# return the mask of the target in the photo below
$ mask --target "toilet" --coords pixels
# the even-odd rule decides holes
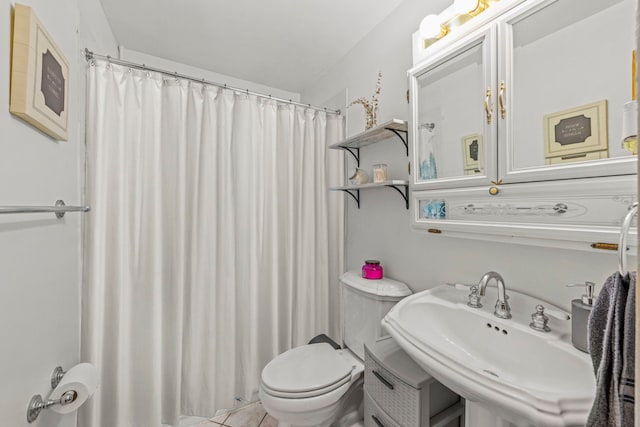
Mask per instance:
[[[349,427],[361,421],[363,416],[362,404],[363,396],[364,343],[373,341],[382,336],[381,319],[401,299],[412,293],[404,283],[385,278],[378,280],[363,279],[358,272],[350,271],[341,275],[343,349],[337,349],[325,342],[300,346],[278,355],[266,365],[262,372],[259,393],[263,406],[268,413],[279,421],[278,427],[316,426],[321,427]]]

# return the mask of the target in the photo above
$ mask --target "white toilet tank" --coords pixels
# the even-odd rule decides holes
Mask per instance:
[[[343,344],[347,347],[362,360],[364,360],[364,343],[373,341],[382,336],[381,320],[386,314],[398,301],[412,293],[405,283],[386,278],[378,280],[371,280],[362,278],[360,272],[350,271],[343,274],[340,278],[342,285]]]

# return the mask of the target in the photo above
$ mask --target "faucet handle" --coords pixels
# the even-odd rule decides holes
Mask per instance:
[[[482,306],[481,302],[481,298],[479,294],[479,291],[477,286],[474,285],[470,287],[470,293],[468,296],[468,301],[467,305],[474,308],[481,308]]]
[[[549,319],[544,313],[544,306],[540,305],[536,305],[536,312],[531,315],[532,321],[529,326],[533,329],[537,331],[544,332],[549,332],[550,328],[547,326]]]

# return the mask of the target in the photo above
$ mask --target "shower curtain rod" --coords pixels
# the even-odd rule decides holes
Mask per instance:
[[[263,94],[244,89],[206,80],[203,78],[200,79],[175,72],[171,72],[153,67],[124,60],[116,59],[108,55],[104,55],[96,54],[85,47],[85,59],[88,61],[95,59],[100,59],[115,64],[125,66],[131,68],[160,73],[165,75],[201,83],[252,95],[262,98],[274,100],[280,102],[326,112],[326,113],[340,115],[342,111],[328,109],[325,107],[317,107],[310,104],[305,104],[294,101]]]

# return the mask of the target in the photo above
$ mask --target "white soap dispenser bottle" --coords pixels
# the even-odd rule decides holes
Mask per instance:
[[[583,284],[570,284],[566,286],[570,287],[583,286],[586,288],[586,293],[579,299],[575,299],[571,301],[571,309],[572,317],[571,321],[572,337],[572,343],[577,349],[588,353],[588,333],[587,329],[589,316],[593,307],[595,296],[594,298],[595,283],[587,281]]]

